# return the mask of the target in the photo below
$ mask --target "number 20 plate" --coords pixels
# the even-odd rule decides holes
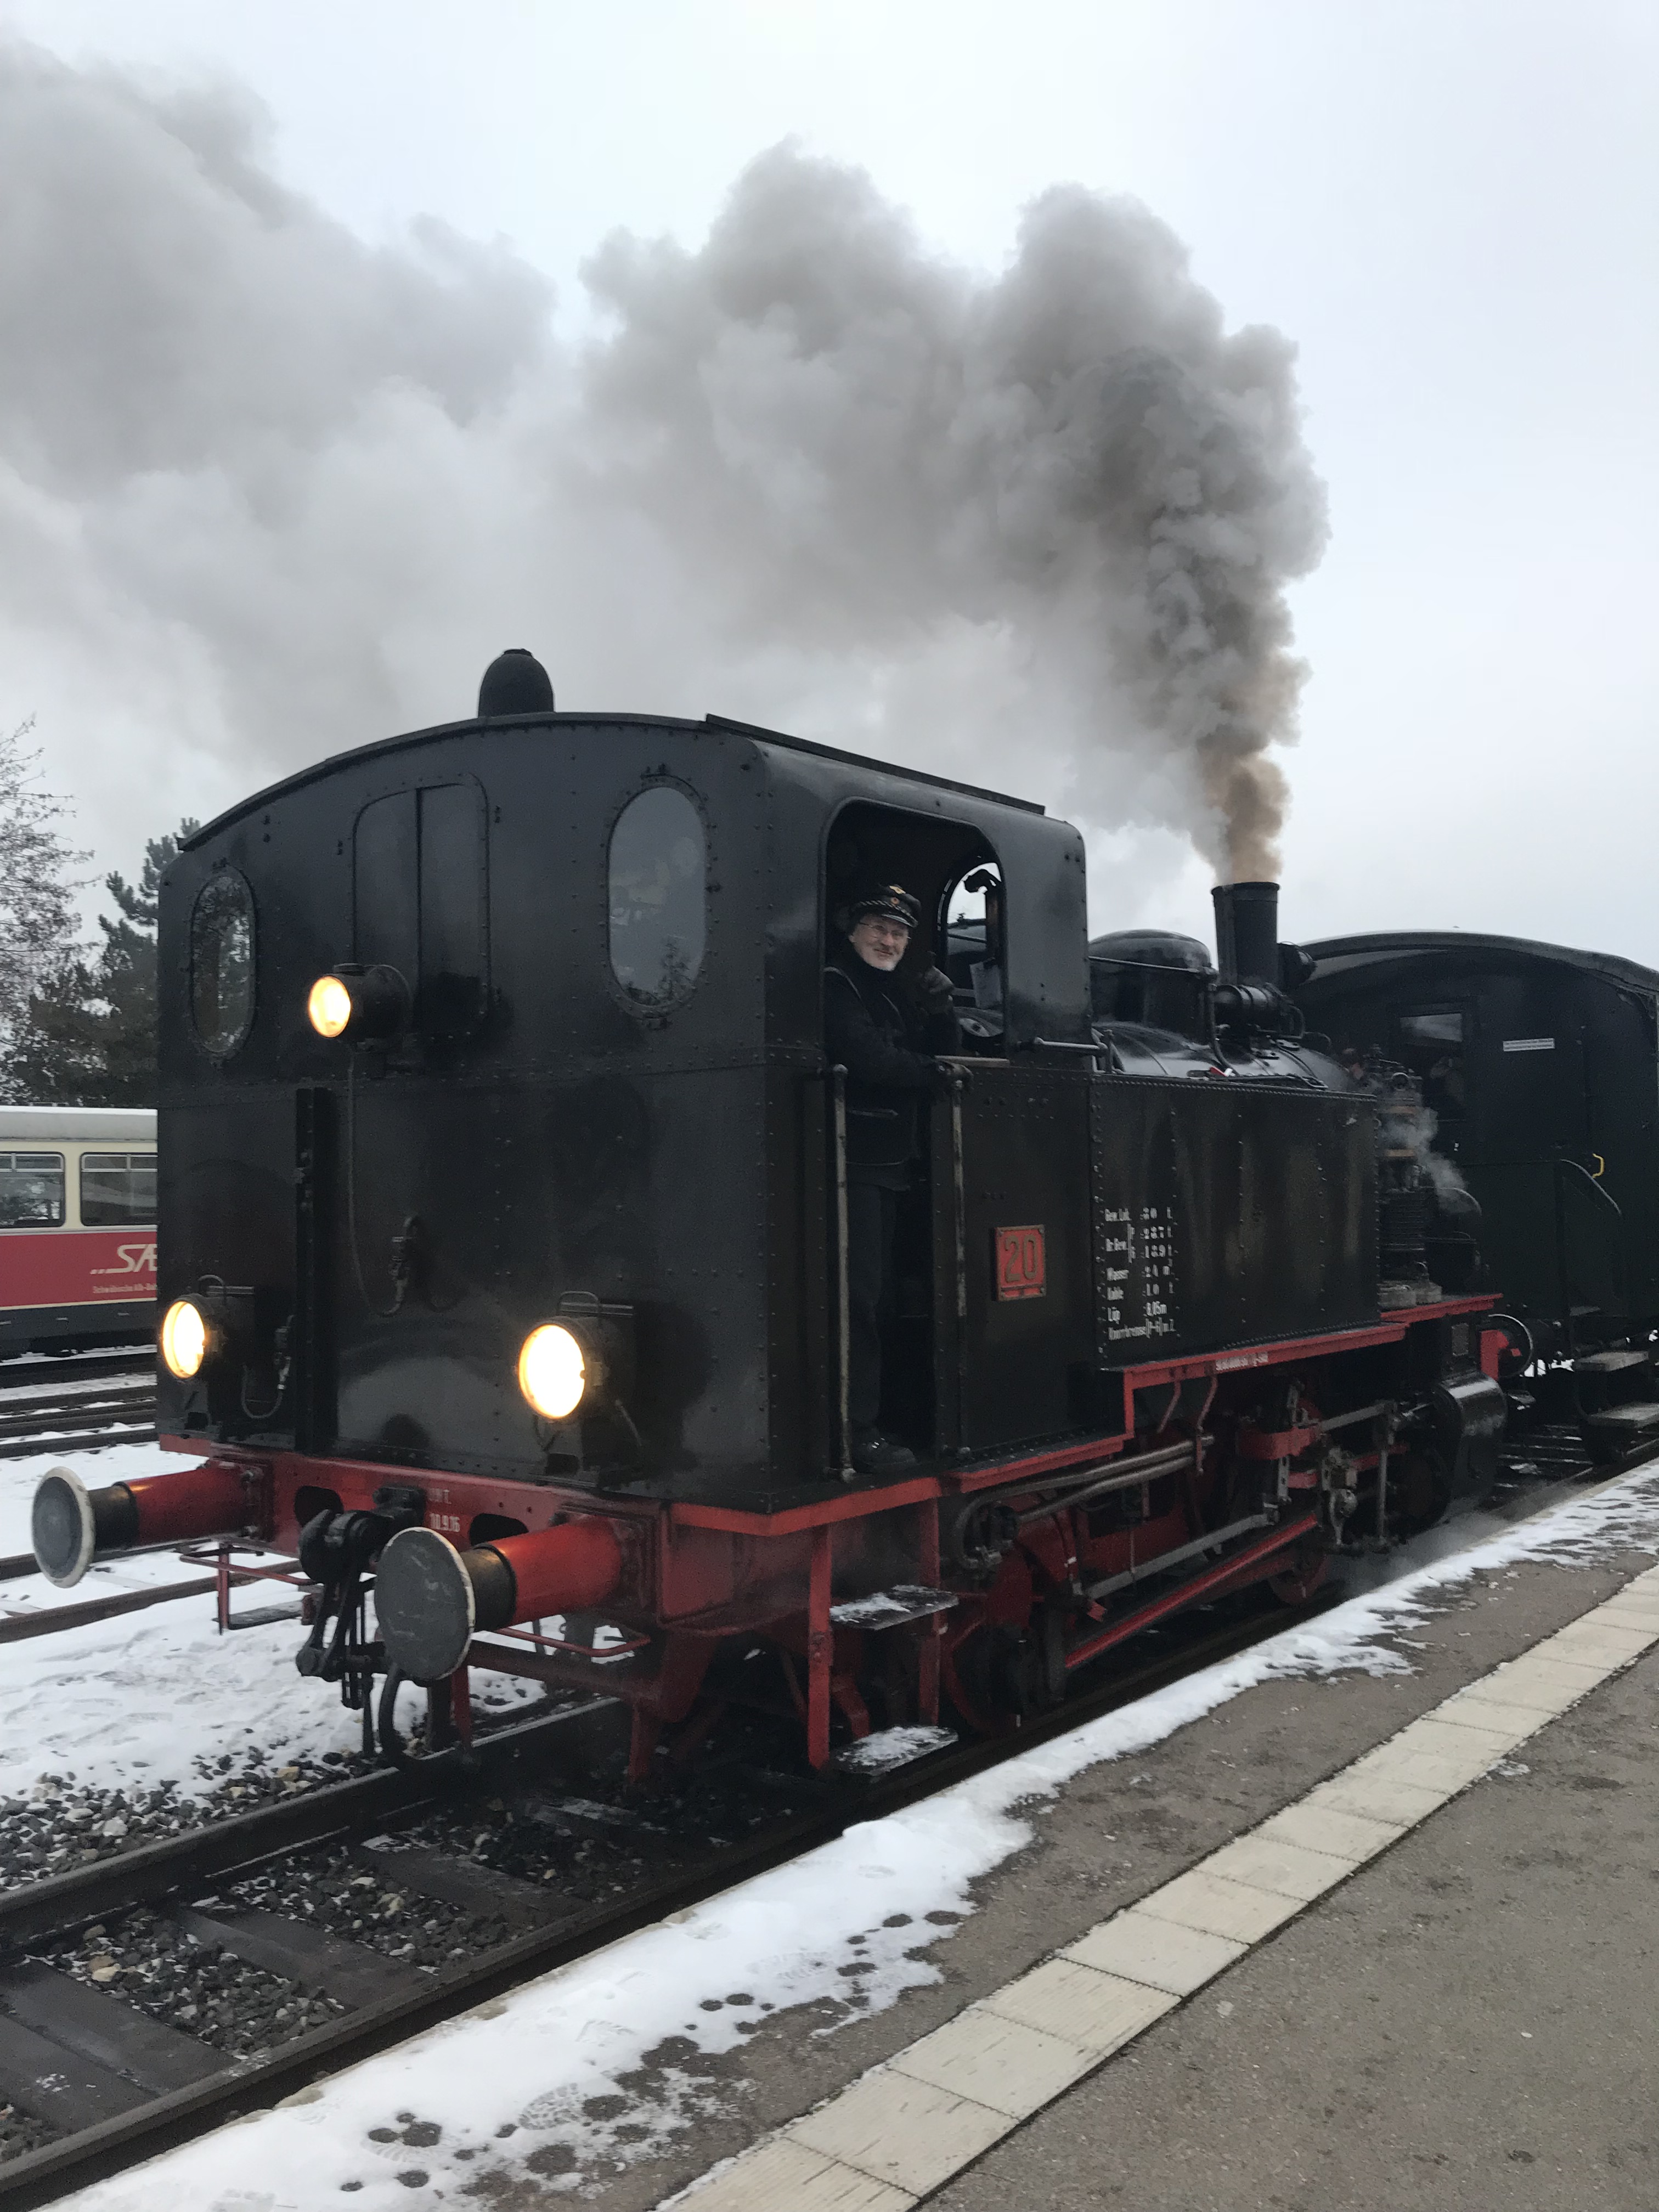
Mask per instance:
[[[1039,1297],[1046,1295],[1046,1252],[1044,1227],[1039,1224],[996,1228],[994,1233],[996,1295],[1000,1301]]]

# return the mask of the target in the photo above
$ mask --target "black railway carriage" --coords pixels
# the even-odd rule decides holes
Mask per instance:
[[[1163,1057],[1125,1055],[1092,1020],[1081,840],[1029,804],[732,722],[556,714],[546,708],[447,726],[340,756],[263,794],[197,835],[167,874],[161,902],[161,1426],[199,1466],[88,1497],[68,1476],[48,1479],[36,1513],[42,1564],[70,1581],[94,1553],[175,1536],[244,1534],[293,1545],[320,1595],[302,1663],[362,1704],[387,1663],[439,1687],[434,1713],[465,1728],[469,1666],[602,1685],[635,1707],[634,1771],[643,1775],[665,1725],[690,1742],[725,1705],[782,1694],[822,1763],[831,1731],[957,1715],[991,1726],[1059,1693],[1071,1668],[1175,1604],[1271,1577],[1286,1596],[1309,1589],[1358,1513],[1375,1537],[1438,1504],[1494,1419],[1480,1297],[1378,1310],[1376,1109],[1340,1073],[1273,1042],[1282,994],[1240,966],[1224,898],[1222,1024]],[[870,875],[907,884],[925,915],[907,961],[950,963],[969,1040],[932,1106],[925,1176],[904,1212],[884,1412],[921,1456],[914,1474],[859,1482],[847,1462],[842,1086],[822,1048],[822,963],[848,887]],[[598,1611],[630,1656],[595,1679],[580,1619]],[[378,1561],[374,1640],[361,1600]]]
[[[1485,1268],[1519,1327],[1505,1363],[1506,1374],[1536,1357],[1535,1376],[1547,1387],[1571,1371],[1570,1402],[1593,1449],[1607,1457],[1659,1428],[1659,1389],[1651,1348],[1659,1328],[1659,973],[1624,958],[1491,934],[1417,932],[1350,937],[1308,946],[1316,969],[1298,994],[1308,1018],[1341,1047],[1376,1045],[1416,1073],[1436,1123],[1434,1142],[1480,1203]]]
[[[1659,1328],[1659,973],[1626,959],[1516,939],[1470,933],[1416,932],[1350,937],[1309,945],[1316,969],[1297,994],[1310,1021],[1341,1045],[1376,1043],[1417,1073],[1437,1123],[1435,1146],[1454,1163],[1482,1206],[1485,1267],[1544,1355],[1590,1352]]]

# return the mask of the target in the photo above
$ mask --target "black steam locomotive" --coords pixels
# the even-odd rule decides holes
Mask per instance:
[[[91,1493],[59,1471],[36,1501],[38,1555],[60,1583],[123,1546],[191,1538],[298,1547],[315,1618],[300,1662],[365,1709],[405,1678],[431,1686],[433,1741],[470,1729],[469,1669],[600,1686],[633,1707],[633,1774],[745,1705],[797,1716],[813,1764],[878,1728],[956,1720],[990,1729],[1059,1697],[1077,1667],[1181,1605],[1266,1580],[1287,1601],[1312,1591],[1333,1550],[1423,1524],[1491,1454],[1504,1413],[1491,1294],[1438,1283],[1425,1263],[1431,1213],[1407,1069],[1346,1068],[1310,1045],[1292,1000],[1309,963],[1278,943],[1273,885],[1218,891],[1219,970],[1164,941],[1087,940],[1082,842],[1035,805],[728,720],[558,714],[538,664],[509,653],[487,676],[477,718],[365,746],[288,780],[200,831],[170,869],[161,897],[161,1421],[180,1470]],[[830,918],[856,880],[908,885],[925,915],[907,961],[947,966],[961,1011],[965,1050],[932,1107],[925,1181],[902,1213],[883,1419],[920,1462],[884,1482],[855,1477],[848,1452],[844,1079],[823,1053],[822,981]]]

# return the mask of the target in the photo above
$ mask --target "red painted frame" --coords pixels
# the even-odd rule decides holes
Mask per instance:
[[[325,1489],[348,1509],[369,1507],[377,1487],[399,1477],[424,1492],[427,1524],[463,1542],[478,1515],[510,1515],[534,1531],[570,1515],[602,1515],[615,1529],[626,1561],[616,1604],[620,1622],[663,1638],[654,1669],[626,1660],[596,1674],[592,1659],[532,1635],[508,1643],[475,1638],[466,1664],[600,1689],[634,1707],[633,1771],[645,1772],[664,1727],[688,1721],[718,1643],[732,1634],[762,1632],[805,1664],[805,1693],[784,1662],[815,1766],[828,1758],[833,1710],[839,1705],[857,1735],[870,1725],[855,1685],[856,1632],[836,1632],[830,1620],[835,1530],[878,1516],[914,1512],[917,1577],[930,1585],[940,1576],[939,1507],[942,1500],[1109,1463],[1133,1446],[1135,1393],[1206,1380],[1206,1409],[1225,1376],[1398,1343],[1423,1323],[1487,1314],[1498,1301],[1486,1293],[1395,1311],[1358,1328],[1145,1364],[1125,1370],[1121,1431],[909,1476],[882,1486],[834,1492],[769,1514],[734,1506],[606,1496],[563,1485],[391,1467],[384,1462],[218,1448],[211,1459],[238,1469],[264,1526],[248,1530],[269,1541],[296,1530],[298,1492]],[[1074,1647],[1066,1663],[1073,1668],[1197,1596],[1270,1575],[1272,1561],[1312,1532],[1317,1517],[1304,1512]],[[919,1717],[938,1718],[946,1615],[917,1624]],[[1296,1430],[1256,1442],[1282,1457],[1309,1443],[1318,1431]],[[165,1447],[199,1454],[187,1439],[168,1437]]]

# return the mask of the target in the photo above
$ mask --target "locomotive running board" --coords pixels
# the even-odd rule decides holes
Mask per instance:
[[[827,1485],[807,1502],[767,1510],[688,1500],[671,1501],[665,1507],[672,1524],[764,1538],[794,1534],[908,1506],[996,1487],[1008,1488],[1119,1456],[1137,1441],[1128,1413],[1136,1393],[1148,1389],[1218,1382],[1228,1376],[1291,1364],[1299,1359],[1368,1350],[1402,1341],[1412,1330],[1429,1322],[1478,1318],[1496,1307],[1497,1293],[1480,1293],[1381,1315],[1376,1322],[1322,1335],[1267,1342],[1239,1349],[1186,1355],[1110,1371],[1123,1384],[1126,1418],[1122,1425],[1064,1444],[918,1471],[895,1481],[849,1491]]]

